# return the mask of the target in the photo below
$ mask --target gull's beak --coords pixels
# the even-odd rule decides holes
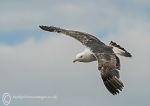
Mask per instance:
[[[73,64],[74,63],[78,62],[78,59],[74,59],[76,60],[73,60]]]

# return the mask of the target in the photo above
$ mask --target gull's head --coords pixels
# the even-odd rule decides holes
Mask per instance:
[[[82,52],[83,53],[78,53],[73,61],[74,63],[79,62],[84,62],[84,61],[86,57],[84,53]]]
[[[74,64],[76,62],[91,62],[96,60],[95,56],[93,55],[91,51],[87,48],[82,52],[77,54],[75,60],[73,60]]]

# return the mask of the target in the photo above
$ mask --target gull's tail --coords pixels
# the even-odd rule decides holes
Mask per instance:
[[[112,40],[109,44],[109,46],[113,47],[113,49],[114,53],[118,54],[122,56],[128,57],[132,57],[131,53],[130,53],[122,47],[114,42]]]

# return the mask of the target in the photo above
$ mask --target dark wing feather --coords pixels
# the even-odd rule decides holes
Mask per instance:
[[[98,67],[99,67],[98,69],[100,70],[102,79],[104,83],[104,84],[111,94],[112,93],[114,95],[118,94],[119,92],[120,90],[121,92],[124,86],[120,79],[118,78],[120,77],[119,75],[117,63],[119,58],[118,57],[117,59],[115,54],[98,54],[97,52],[96,56],[98,61]]]
[[[123,51],[119,53],[121,56],[130,57],[132,57],[131,53],[130,53],[122,47],[116,43],[112,41],[109,43],[110,46],[115,47]]]
[[[116,67],[119,71],[120,69],[120,60],[115,54],[116,60]]]
[[[91,48],[96,45],[105,45],[105,44],[95,37],[87,33],[76,31],[68,30],[56,27],[50,26],[39,26],[40,28],[46,31],[53,32],[62,33],[69,36],[74,38],[79,41],[84,45]]]

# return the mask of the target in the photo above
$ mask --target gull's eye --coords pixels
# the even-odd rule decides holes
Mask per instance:
[[[80,56],[81,59],[83,56]]]

